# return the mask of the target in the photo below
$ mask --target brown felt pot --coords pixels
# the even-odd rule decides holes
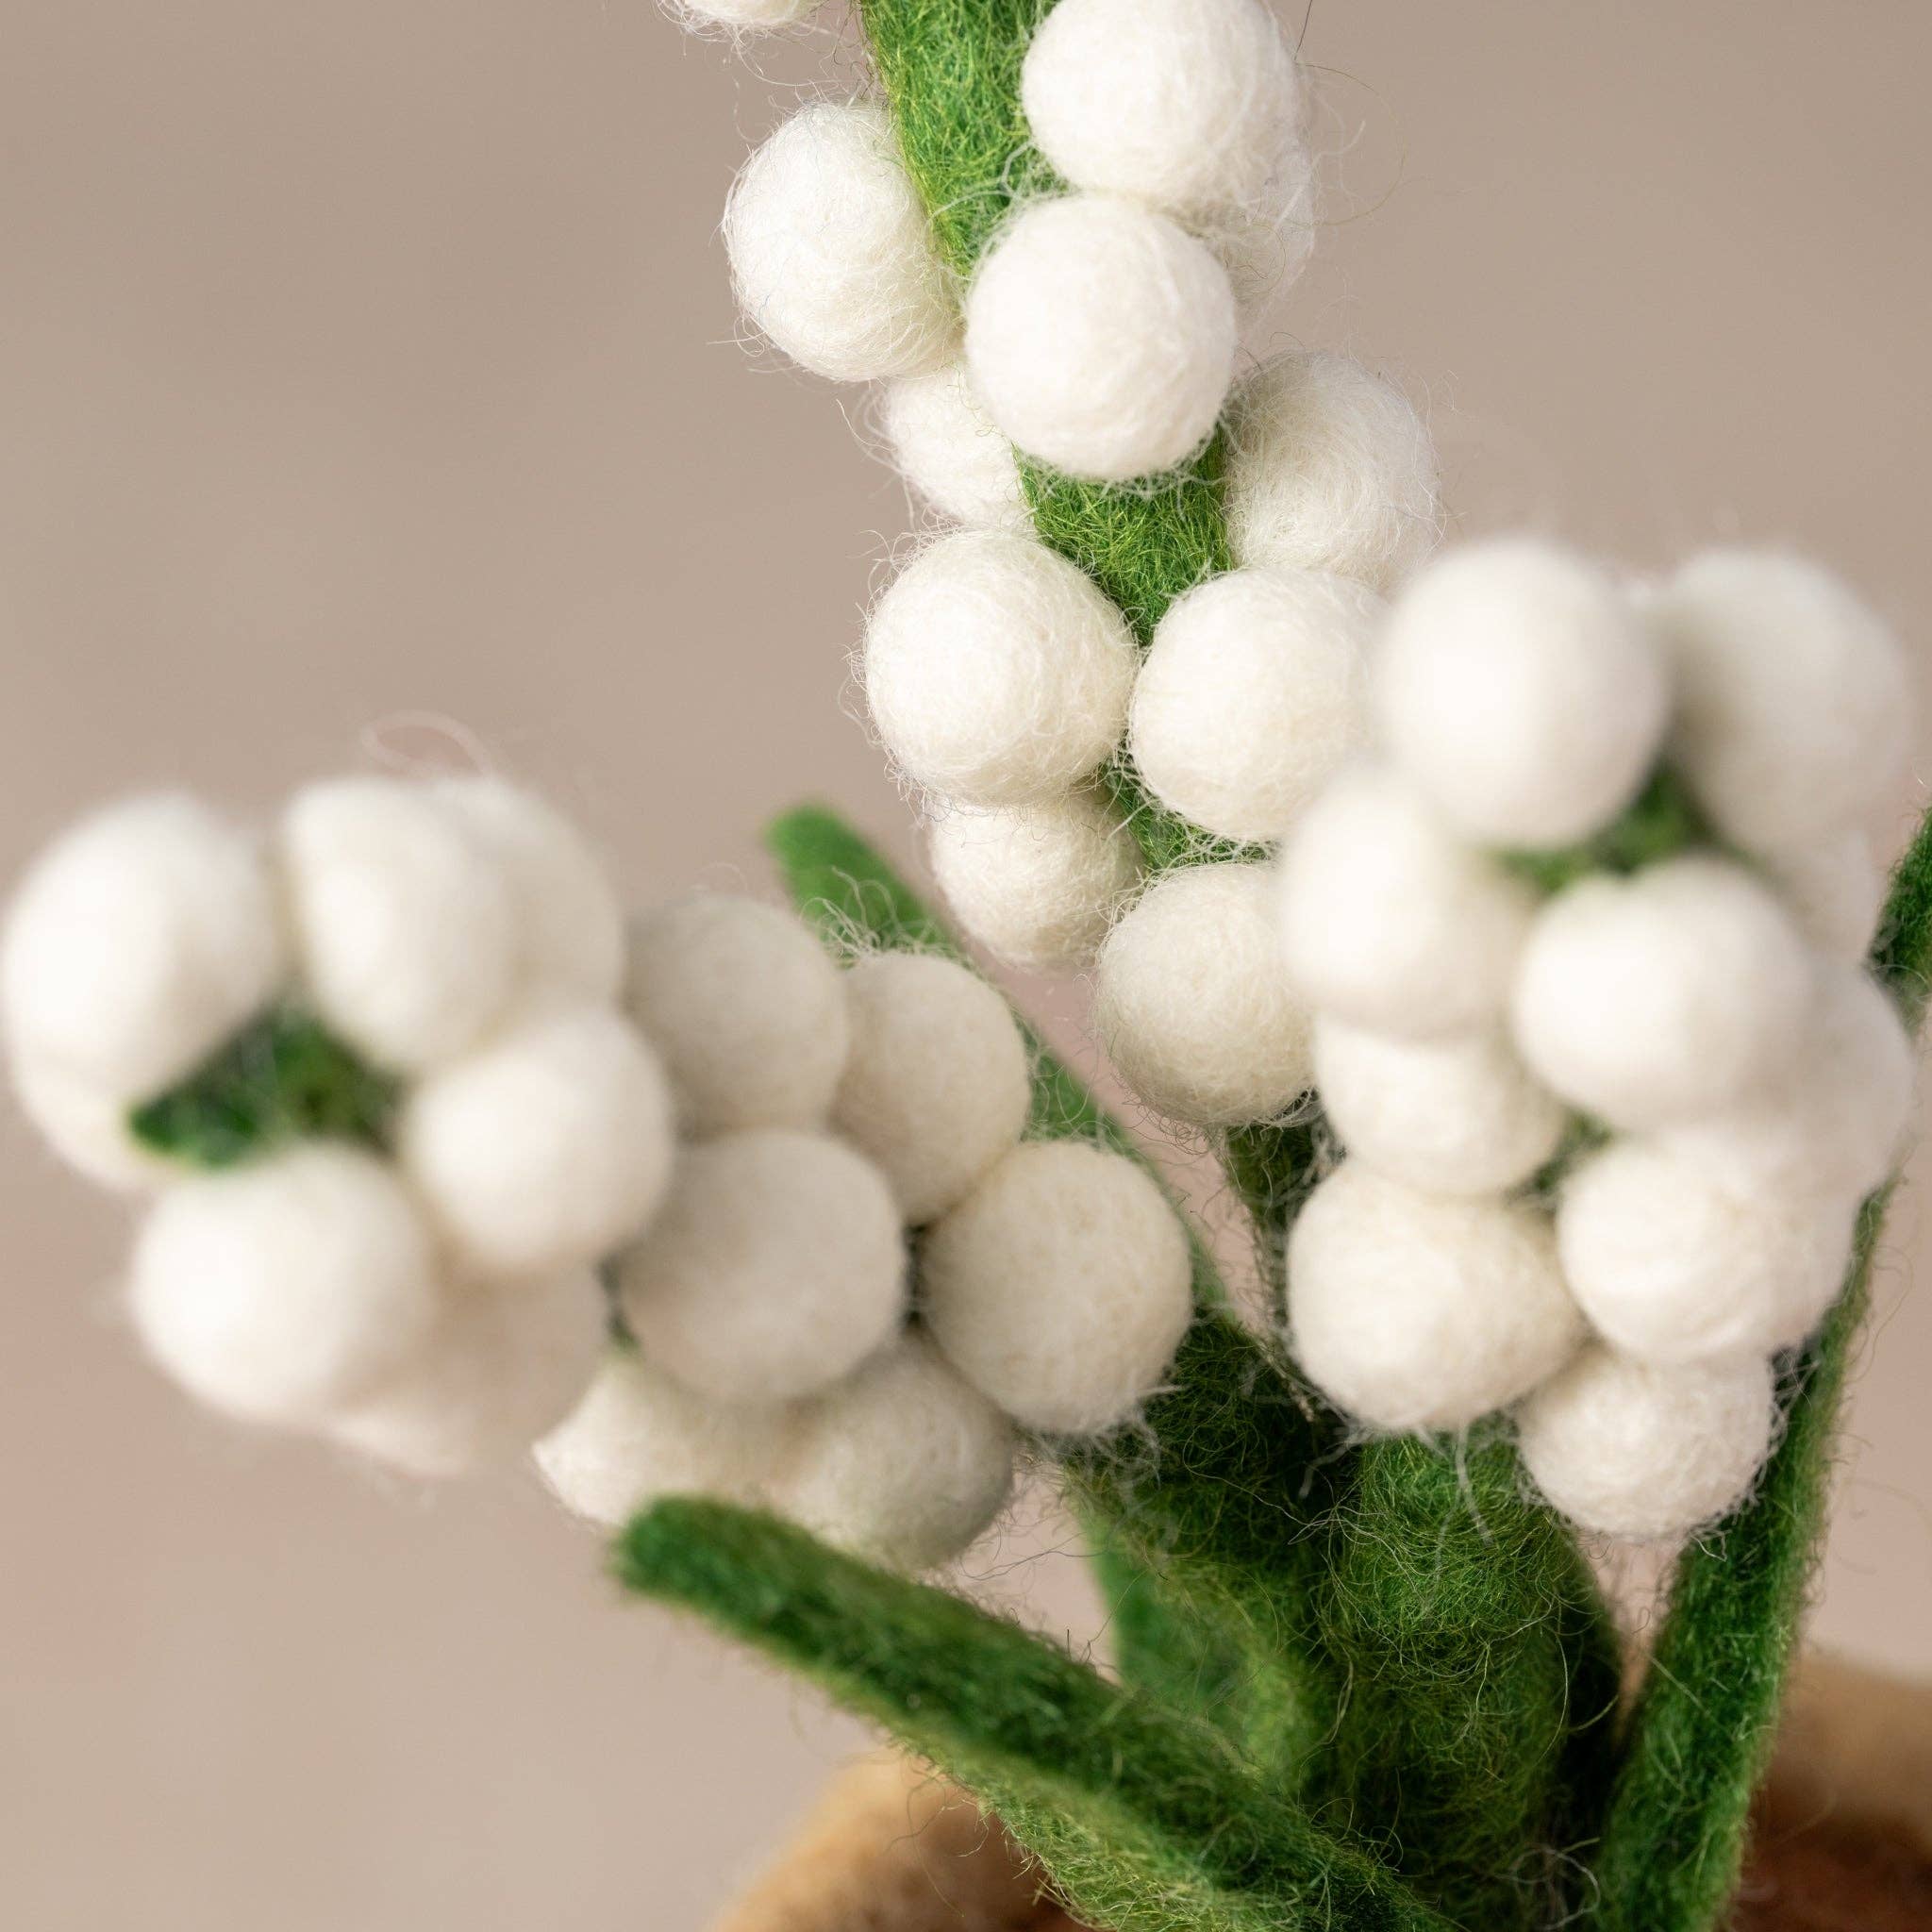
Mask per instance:
[[[1734,1932],[1932,1932],[1932,1686],[1906,1685],[1828,1660],[1812,1659],[1800,1674],[1772,1776],[1759,1806],[1754,1845],[1733,1923]],[[902,1758],[865,1758],[842,1773],[766,1874],[714,1924],[713,1932],[1083,1932],[1043,1891],[1006,1835],[956,1789]]]

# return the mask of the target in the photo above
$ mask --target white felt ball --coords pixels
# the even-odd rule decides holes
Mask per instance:
[[[439,1319],[424,1345],[391,1376],[327,1424],[330,1438],[404,1474],[426,1479],[449,1479],[489,1467],[512,1464],[574,1409],[591,1381],[608,1337],[608,1310],[598,1279],[591,1271],[575,1268],[530,1279],[458,1281],[446,1291]]]
[[[1204,229],[1204,238],[1228,271],[1238,308],[1250,330],[1267,315],[1267,303],[1289,288],[1299,277],[1314,252],[1318,230],[1318,185],[1313,158],[1298,142],[1285,150],[1276,182],[1266,199]]]
[[[8,1070],[21,1108],[53,1150],[67,1164],[96,1185],[130,1193],[152,1191],[182,1179],[194,1170],[144,1145],[133,1135],[128,1102],[55,1066],[30,1059],[17,1059]]]
[[[997,1517],[1012,1492],[1015,1436],[1008,1417],[951,1367],[924,1333],[911,1328],[839,1387],[806,1407],[793,1457],[776,1494],[780,1511],[838,1547],[891,1567],[914,1571],[933,1568],[961,1554]]]
[[[1776,1412],[1772,1372],[1762,1357],[1675,1368],[1639,1363],[1602,1347],[1590,1347],[1527,1400],[1518,1413],[1519,1444],[1527,1471],[1548,1502],[1585,1530],[1640,1541],[1679,1538],[1730,1512],[1749,1492],[1768,1454]]]
[[[847,975],[846,988],[853,1014],[852,1049],[832,1111],[832,1127],[872,1159],[890,1183],[907,1224],[922,1226],[955,1203],[1019,1140],[1032,1105],[1028,1048],[1003,997],[976,974],[949,959],[890,952],[858,962]]]
[[[1892,999],[1863,970],[1839,962],[1821,962],[1812,1024],[1790,1075],[1766,1093],[1720,1113],[1698,1116],[1664,1136],[1671,1145],[1733,1185],[1754,1192],[1823,1193],[1857,1199],[1880,1185],[1895,1171],[1915,1102],[1916,1053]]]
[[[1406,781],[1382,767],[1363,763],[1341,772],[1293,827],[1280,858],[1277,908],[1284,962],[1292,982],[1313,1006],[1367,1029],[1422,1039],[1488,1027],[1502,1016],[1535,905],[1527,887],[1486,857],[1455,841]]]
[[[1670,695],[1662,657],[1617,585],[1582,558],[1554,545],[1516,538],[1471,545],[1447,554],[1417,577],[1391,610],[1376,662],[1375,703],[1388,751],[1463,835],[1479,843],[1529,848],[1561,846],[1598,831],[1635,797],[1657,758],[1666,722]]]
[[[341,1145],[314,1141],[244,1167],[197,1177],[162,1195],[142,1227],[133,1257],[129,1301],[136,1327],[155,1361],[204,1402],[245,1419],[286,1424],[312,1424],[374,1389],[425,1343],[439,1315],[442,1290],[430,1232],[392,1171],[372,1156]]]
[[[1324,1394],[1343,1412],[1377,1431],[1457,1430],[1515,1401],[1558,1368],[1583,1338],[1583,1321],[1563,1283],[1548,1218],[1529,1205],[1495,1197],[1457,1198],[1421,1192],[1347,1160],[1314,1190],[1292,1226],[1287,1249],[1289,1342],[1297,1361]]]
[[[475,1267],[493,1272],[530,1273],[597,1259],[638,1235],[662,1195],[672,1167],[674,1128],[670,1091],[657,1058],[632,1027],[607,1008],[580,1008],[541,1016],[426,1077],[408,1095],[397,1124],[397,1158],[451,1241]]]
[[[1855,963],[1863,960],[1871,947],[1884,908],[1889,881],[1867,830],[1855,826],[1762,855],[1766,869],[1775,882],[1807,940],[1830,958]]]
[[[507,878],[490,850],[432,789],[391,778],[358,777],[312,785],[294,795],[282,821],[279,852],[306,989],[321,1017],[352,1046],[384,1067],[413,1070],[443,1060],[470,1046],[504,1012],[518,979],[519,949],[514,903]]]
[[[1271,9],[1257,0],[1060,0],[1033,35],[1022,71],[1022,103],[1035,142],[1057,171],[1076,187],[1128,196],[1189,221],[1205,221],[1260,202],[1279,177],[1303,117],[1300,82],[1292,53]]]
[[[824,1120],[847,1058],[850,1024],[842,976],[811,931],[794,915],[743,897],[702,892],[659,908],[638,922],[632,933],[626,1008],[659,1051],[670,1073],[685,1129],[699,1137],[754,1125],[816,1125]]]
[[[817,1393],[843,1376],[888,1340],[903,1318],[906,1301],[906,1253],[900,1214],[883,1174],[858,1152],[825,1136],[783,1127],[737,1132],[689,1149],[681,1159],[669,1200],[641,1242],[620,1259],[622,1306],[633,1332],[651,1358],[687,1387],[724,1402],[763,1403]]]
[[[1021,450],[1075,476],[1120,482],[1166,470],[1193,454],[1211,433],[1231,382],[1237,341],[1236,306],[1227,273],[1206,245],[1163,216],[1122,199],[1085,193],[1032,202],[1008,220],[983,258],[967,296],[965,348],[974,391],[993,421]]]
[[[1911,740],[1913,694],[1908,663],[1896,636],[1838,580],[1807,560],[1778,553],[1724,550],[1695,558],[1649,603],[1649,613],[1674,656],[1679,694],[1674,750],[1699,797],[1723,828],[1747,846],[1775,849],[1861,821],[1885,800],[1899,778]]]
[[[886,387],[882,407],[883,426],[897,464],[914,489],[938,511],[970,527],[1024,528],[1028,514],[1013,447],[989,418],[972,391],[964,363],[956,362],[928,373],[901,378]]]
[[[1836,1297],[1850,1251],[1856,1199],[1804,1190],[1749,1189],[1662,1141],[1641,1137],[1616,1141],[1580,1165],[1565,1182],[1558,1218],[1558,1241],[1571,1290],[1598,1332],[1624,1352],[1647,1360],[1678,1362],[1770,1352],[1803,1339]]]
[[[478,775],[435,780],[434,794],[459,816],[491,853],[509,889],[517,935],[519,964],[513,1002],[519,1011],[533,1013],[554,1005],[609,1001],[615,997],[623,974],[625,937],[623,909],[597,857],[574,825],[545,800],[499,778]]]
[[[1381,612],[1381,599],[1357,581],[1326,573],[1242,568],[1210,579],[1177,599],[1160,621],[1134,688],[1129,745],[1146,786],[1172,810],[1218,836],[1249,842],[1276,840],[1362,737],[1367,654]]]
[[[1292,353],[1269,362],[1237,387],[1230,405],[1226,494],[1228,532],[1235,558],[1241,564],[1333,571],[1387,591],[1413,570],[1435,546],[1441,523],[1436,458],[1428,431],[1400,391],[1348,358],[1326,352]]]
[[[1097,1435],[1129,1419],[1160,1386],[1192,1315],[1190,1257],[1183,1227],[1154,1180],[1125,1157],[1076,1141],[1027,1142],[1008,1155],[970,1195],[930,1229],[922,1253],[921,1308],[935,1341],[967,1379],[1023,1425],[1053,1434]]]
[[[733,185],[723,230],[741,308],[778,348],[808,370],[838,380],[866,380],[917,372],[946,357],[956,340],[957,320],[946,278],[932,249],[924,208],[901,159],[888,109],[874,101],[812,103],[795,112],[754,154]]]
[[[931,545],[897,577],[870,614],[862,672],[872,715],[886,747],[912,781],[944,797],[980,806],[1027,804],[1063,791],[1093,772],[1112,753],[1124,731],[1138,655],[1124,618],[1081,569],[1028,538],[999,532],[961,532]]]
[[[1287,979],[1274,921],[1273,870],[1260,864],[1209,863],[1171,871],[1158,879],[1112,930],[1099,955],[1094,1008],[1095,1026],[1117,1070],[1151,1107],[1176,1120],[1202,1125],[1231,1125],[1284,1113],[1312,1083],[1308,1011]]]
[[[1557,1153],[1569,1119],[1560,1102],[1530,1075],[1500,1031],[1429,1041],[1406,1040],[1359,1029],[1330,1015],[1320,1015],[1312,1032],[1315,1079],[1324,1111],[1352,1158],[1380,1174],[1426,1191],[1460,1195],[1505,1191],[1527,1180]]]
[[[673,12],[683,17],[688,25],[694,26],[719,25],[734,28],[772,29],[801,23],[817,11],[821,0],[666,0]]]
[[[794,1407],[736,1407],[714,1403],[690,1392],[648,1362],[635,1348],[610,1348],[585,1395],[572,1413],[535,1446],[534,1459],[547,1485],[571,1513],[613,1530],[655,1501],[672,1495],[705,1495],[746,1506],[766,1502],[790,1456],[798,1418]]]
[[[1574,1105],[1619,1127],[1654,1126],[1726,1107],[1790,1067],[1803,1039],[1815,980],[1812,958],[1784,906],[1765,885],[1734,862],[1694,853],[1656,864],[1626,877],[1593,874],[1563,890],[1540,912],[1525,946],[1513,997],[1513,1026],[1520,1052],[1544,1081]]]
[[[936,819],[930,834],[930,865],[946,900],[970,936],[1008,963],[1036,972],[1071,971],[1089,963],[1141,872],[1139,847],[1118,813],[1101,794],[1082,790],[1035,804],[986,810],[956,808]]]
[[[179,1078],[275,999],[288,970],[287,948],[271,879],[257,841],[187,795],[162,794],[133,799],[97,812],[64,833],[31,865],[13,900],[0,941],[0,1009],[10,1055],[124,1102],[144,1099]]]

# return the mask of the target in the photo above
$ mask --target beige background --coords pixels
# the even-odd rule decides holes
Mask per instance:
[[[907,507],[840,420],[863,407],[741,353],[713,228],[731,169],[799,85],[841,85],[855,66],[848,40],[762,52],[758,71],[677,33],[641,0],[0,0],[0,874],[104,790],[180,779],[261,810],[296,776],[340,767],[386,714],[445,713],[584,816],[638,897],[757,867],[754,827],[802,792],[833,797],[909,855],[910,827],[841,693],[857,612]],[[137,1363],[112,1312],[120,1216],[52,1167],[9,1116],[0,1133],[0,1896],[23,1927],[691,1930],[853,1734],[814,1703],[608,1588],[594,1548],[525,1485],[418,1499],[296,1445],[243,1439],[200,1416]],[[1432,410],[1465,528],[1529,520],[1649,563],[1722,531],[1790,537],[1840,564],[1923,639],[1932,598],[1924,514],[1928,9],[1908,0],[1321,1],[1305,38],[1328,104],[1336,227],[1285,321],[1294,340],[1350,347],[1399,374]],[[1932,1300],[1905,1293],[1923,1208],[1899,1214],[1821,1624],[1835,1639],[1932,1671]],[[1050,1566],[1023,1581],[1041,1616],[1086,1627],[1072,1576]]]

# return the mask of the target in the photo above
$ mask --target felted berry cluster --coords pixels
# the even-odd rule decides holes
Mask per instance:
[[[530,1448],[567,1504],[602,1522],[679,1489],[765,1500],[838,1541],[903,1565],[951,1557],[995,1517],[1011,1485],[1017,1424],[1056,1437],[1105,1433],[1131,1416],[1165,1374],[1191,1309],[1187,1241],[1157,1185],[1125,1157],[1079,1142],[1022,1143],[1031,1107],[1031,1053],[1003,1000],[966,967],[934,956],[875,952],[841,968],[799,919],[748,900],[705,894],[625,923],[600,869],[574,830],[543,803],[492,777],[339,779],[299,791],[265,841],[182,795],[141,798],[96,814],[56,841],[21,885],[0,947],[0,996],[9,1057],[25,1105],[58,1150],[95,1177],[151,1195],[134,1249],[128,1307],[151,1356],[199,1398],[240,1418],[322,1434],[418,1475],[451,1475]]]
[[[1823,571],[1781,554],[1713,551],[1661,584],[1629,588],[1556,546],[1519,541],[1474,546],[1432,565],[1397,602],[1374,652],[1377,754],[1338,774],[1291,834],[1281,864],[1281,948],[1288,979],[1312,1008],[1315,1087],[1347,1159],[1317,1188],[1294,1225],[1288,1255],[1290,1340],[1302,1367],[1343,1410],[1374,1430],[1456,1429],[1515,1404],[1525,1466],[1552,1501],[1585,1526],[1627,1537],[1676,1536],[1731,1508],[1754,1481],[1774,1427],[1774,1357],[1806,1340],[1839,1295],[1860,1202],[1891,1174],[1913,1097],[1913,1052],[1896,1008],[1864,970],[1883,891],[1872,835],[1903,769],[1911,710],[1907,661],[1886,627]]]

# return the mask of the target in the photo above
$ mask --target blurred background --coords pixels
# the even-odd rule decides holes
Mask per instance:
[[[638,902],[698,880],[763,882],[756,827],[801,794],[834,800],[911,861],[910,821],[854,719],[844,663],[869,588],[909,522],[903,490],[852,432],[865,407],[741,348],[714,229],[735,165],[801,92],[853,84],[851,31],[756,48],[750,62],[677,32],[647,0],[0,0],[0,877],[104,792],[179,781],[262,813],[295,781],[370,756],[477,740],[587,823]],[[423,1497],[298,1444],[246,1438],[198,1412],[138,1362],[113,1307],[122,1212],[54,1167],[9,1111],[0,1124],[0,1891],[20,1926],[693,1932],[858,1734],[814,1701],[609,1587],[596,1547],[525,1481]],[[1622,0],[1607,6],[1538,0],[1316,0],[1302,44],[1323,94],[1329,228],[1275,340],[1345,348],[1403,380],[1431,414],[1461,532],[1532,523],[1646,567],[1718,536],[1790,539],[1844,570],[1923,644],[1932,603],[1925,512],[1928,145],[1922,108],[1932,10],[1899,0]],[[1816,1627],[1866,1657],[1932,1674],[1932,1297],[1906,1291],[1927,1215],[1917,1191],[1894,1214]],[[974,1578],[1085,1641],[1095,1613],[1047,1522],[976,1557]]]

